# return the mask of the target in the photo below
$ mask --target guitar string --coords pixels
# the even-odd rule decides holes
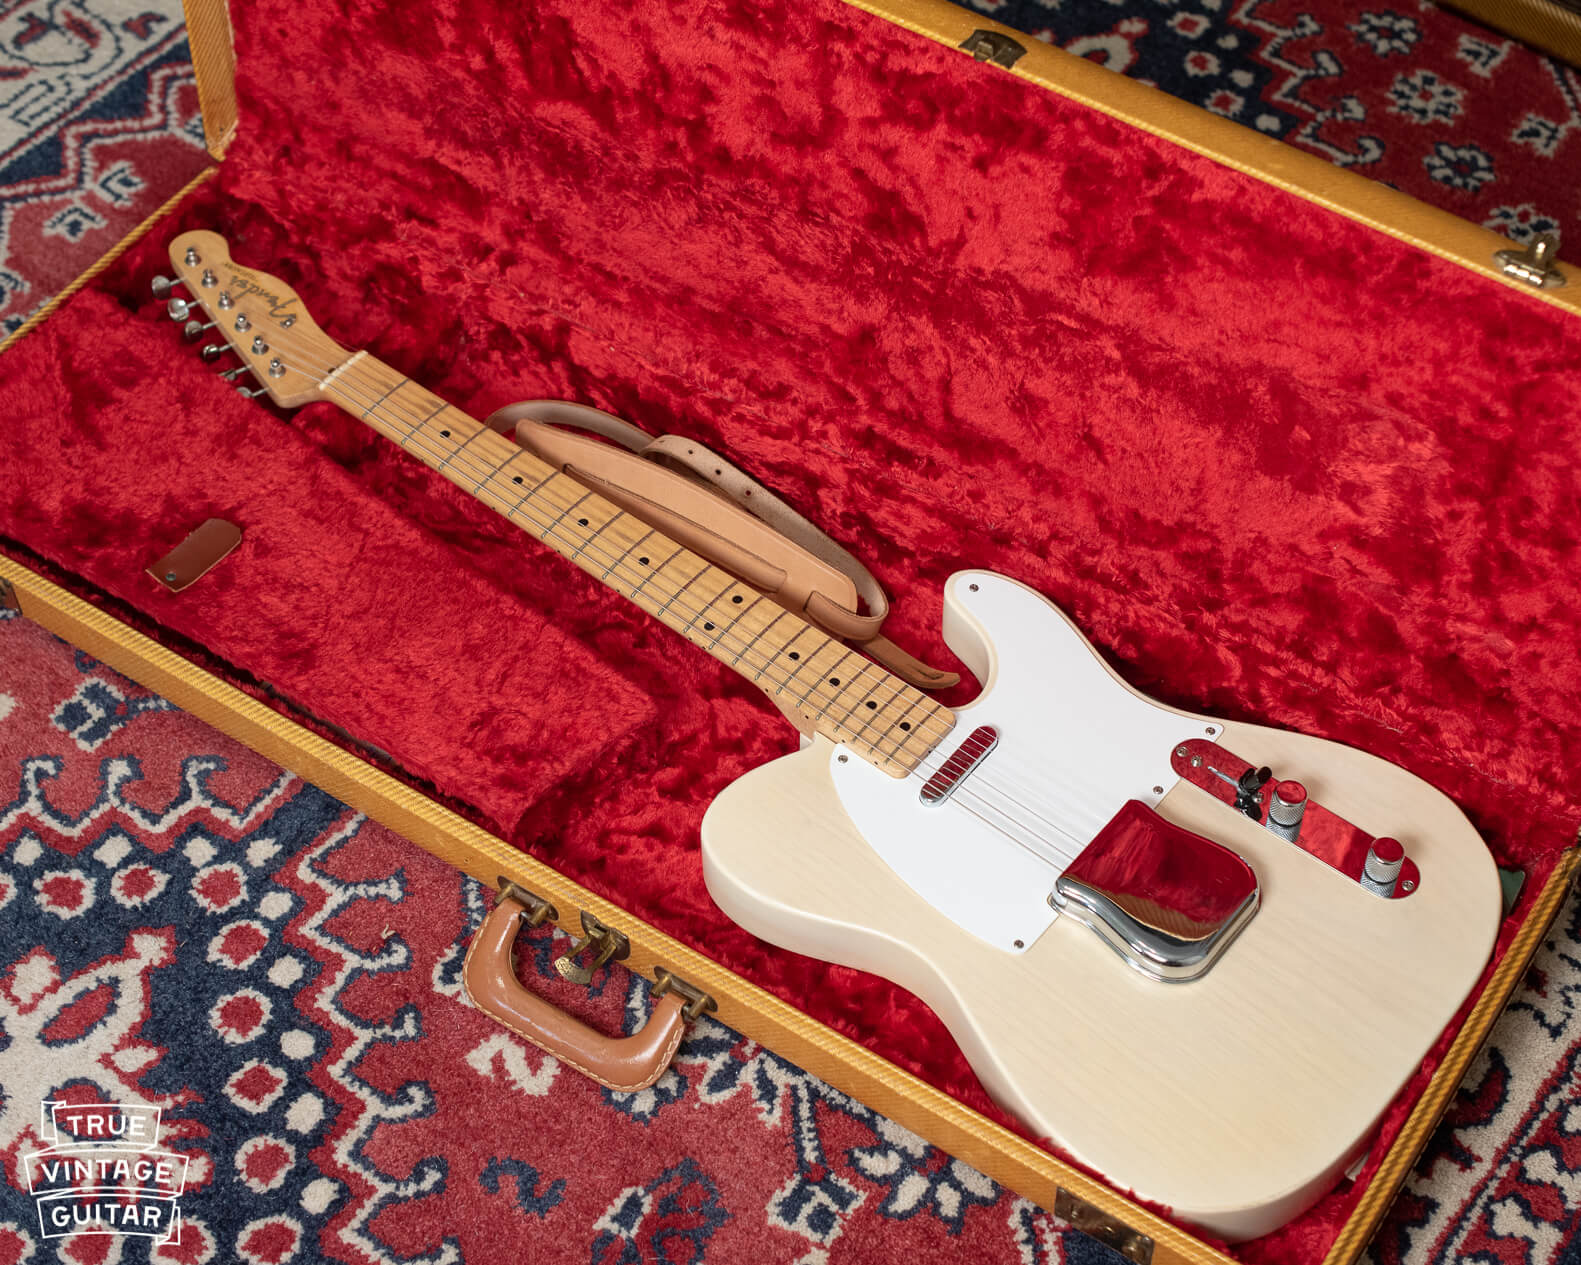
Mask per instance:
[[[958,801],[969,800],[990,811],[999,814],[1021,829],[1027,830],[1025,823],[1017,821],[1013,813],[987,799],[980,792],[995,792],[1013,809],[1019,809],[1040,821],[1061,838],[1068,839],[1080,849],[1085,846],[1081,840],[1051,820],[1031,805],[1015,797],[1007,786],[1003,785],[998,777],[983,776],[989,772],[985,769],[978,771],[969,784],[959,788],[950,797]],[[413,423],[407,441],[422,432],[424,425],[444,411],[454,411],[473,425],[481,425],[466,414],[438,397],[433,397],[443,407],[425,419],[421,419],[397,401],[388,401],[407,382],[428,394],[433,394],[403,375],[391,388],[368,404],[362,419],[366,422],[366,415],[378,408],[393,416],[398,405],[407,415],[404,420]],[[911,778],[932,777],[953,755],[955,750],[944,751],[943,740],[956,730],[957,726],[953,724],[943,730],[934,744],[918,761],[916,765],[907,775],[908,782]],[[963,808],[996,832],[1043,860],[1048,860],[1046,853],[1051,852],[1057,856],[1061,864],[1067,864],[1074,859],[1074,855],[1054,846],[1052,840],[1038,840],[1042,847],[1030,846],[962,803]],[[360,383],[361,392],[351,391],[351,369],[356,368],[349,357],[338,366],[317,363],[312,371],[328,375],[338,368],[349,371],[327,385],[343,389],[354,404],[361,405],[370,389],[375,389],[373,383]],[[879,673],[878,685],[866,692],[870,695],[883,685],[886,678],[894,683],[895,687],[890,696],[875,712],[877,716],[907,689],[907,683],[891,674],[882,671],[878,666],[858,656],[858,662],[863,665],[854,681],[871,672]],[[481,499],[482,487],[499,474],[503,467],[479,466],[468,457],[464,457],[468,476],[475,483],[474,492]],[[464,455],[466,442],[470,442],[470,437],[447,458],[439,449],[423,445],[424,453],[450,467],[459,467]],[[782,688],[792,683],[800,684],[798,678],[793,674],[781,680],[769,671],[774,661],[757,652],[764,662],[758,676],[767,676]],[[614,555],[599,549],[600,560],[609,560],[612,564],[605,576],[614,572],[621,563],[627,560],[630,554]],[[286,352],[286,343],[297,343],[294,337],[288,335],[283,338],[275,335],[273,347]],[[399,372],[371,358],[370,368],[377,368],[392,374]],[[748,642],[736,657],[737,664],[753,650],[752,643]],[[310,359],[304,355],[300,358],[293,356],[297,364],[307,368]],[[545,539],[554,532],[555,523],[551,523],[539,539]],[[526,501],[525,496],[507,516],[514,518],[516,512]],[[936,716],[925,716],[925,723],[943,724]],[[867,700],[865,696],[858,698],[848,711],[853,710]],[[707,608],[687,607],[700,616],[707,613]],[[919,692],[919,698],[922,703],[938,705]],[[869,741],[866,745],[879,752],[879,741]],[[584,556],[595,552],[592,548],[584,546],[580,551]],[[576,501],[561,511],[559,518],[563,518],[568,510],[575,507]],[[938,763],[930,767],[929,757],[939,755]],[[636,594],[622,594],[637,605]],[[723,635],[713,642],[717,648],[726,639]],[[397,441],[398,446],[410,449],[411,445],[405,441]],[[895,749],[897,754],[904,743],[904,737],[897,744]],[[825,680],[821,675],[817,690],[821,691]],[[1041,780],[1046,786],[1048,775],[1046,770]],[[654,573],[644,573],[644,579],[651,579]],[[855,740],[860,740],[861,728],[854,735]],[[843,720],[839,727],[850,728]],[[835,695],[833,701],[838,702],[841,696]],[[1039,838],[1035,832],[1028,831],[1035,838]],[[805,697],[813,696],[810,691]],[[321,388],[326,384],[319,382]],[[476,477],[481,472],[482,478]],[[739,642],[740,637],[733,638]],[[574,543],[573,537],[569,543]]]
[[[1001,814],[1021,828],[1025,828],[1025,823],[1015,821],[1014,815],[1000,805],[991,802],[982,792],[994,792],[1014,808],[1019,809],[1042,822],[1057,835],[1083,847],[1081,840],[1050,819],[1029,803],[1017,798],[1012,788],[1004,783],[997,773],[1004,770],[1006,752],[1001,752],[1000,769],[991,775],[987,769],[977,771],[972,780],[972,789],[962,788],[954,793],[953,798],[972,800],[988,810]],[[393,387],[380,393],[364,410],[364,418],[376,408],[385,405],[384,411],[394,417],[398,408],[407,417],[394,420],[410,422],[413,426],[405,441],[397,441],[402,446],[411,448],[410,440],[423,432],[423,427],[445,410],[453,410],[473,425],[479,425],[476,421],[417,384],[411,384],[437,401],[442,407],[424,419],[419,419],[402,401],[388,399],[411,379],[402,376]],[[466,445],[475,434],[455,449],[447,459],[439,449],[421,445],[422,452],[446,465],[458,467],[464,464],[468,469],[464,472],[475,482],[474,493],[481,495],[483,487],[499,475],[503,467],[479,466],[468,457],[463,457]],[[954,724],[945,729],[934,746],[919,759],[915,767],[908,773],[908,777],[925,776],[930,777],[954,755],[954,749],[945,750],[941,740],[955,730]],[[341,389],[356,406],[361,406],[367,399],[367,392],[377,389],[378,384],[357,379],[348,371],[330,385]],[[782,688],[792,682],[800,684],[800,680],[794,674],[782,680],[769,670],[773,665],[773,661],[760,653],[756,656],[764,661],[758,676],[766,676]],[[879,686],[866,692],[871,694],[881,687],[886,678],[894,682],[894,687],[889,698],[884,701],[883,707],[887,707],[902,694],[905,688],[905,683],[888,674],[880,673]],[[613,564],[609,570],[613,572],[630,554],[616,556],[601,550],[595,550],[584,547],[582,553],[599,553],[602,559],[610,560]],[[390,374],[397,373],[392,368],[370,358],[369,367]],[[858,658],[863,666],[858,678],[870,671],[879,672],[878,667]],[[754,649],[749,642],[736,657],[737,664]],[[1042,789],[1046,792],[1048,788],[1049,776],[1047,769],[1039,780]],[[285,351],[284,343],[297,341],[289,336],[284,339],[276,338],[276,346]],[[316,372],[327,373],[332,371],[331,367],[322,363],[313,366]],[[353,367],[349,357],[336,367],[348,370]],[[866,744],[881,753],[881,736],[878,741]],[[524,497],[511,511],[512,518],[526,501]],[[553,532],[553,523],[539,538],[546,539]],[[296,362],[307,367],[311,358],[304,356]],[[707,608],[692,608],[698,616],[707,613]],[[859,697],[847,712],[853,710],[865,700]],[[1070,859],[1061,850],[1050,848],[1066,860]],[[724,637],[715,639],[715,647],[723,643]],[[937,755],[937,764],[930,764],[930,757]],[[903,738],[896,745],[897,754],[904,742]],[[635,601],[635,594],[626,594],[629,600]],[[936,717],[929,716],[927,720],[940,723]],[[924,696],[920,696],[924,703],[933,703]],[[1028,782],[1027,790],[1035,789],[1034,784]],[[820,692],[824,680],[820,676],[819,686]],[[980,814],[974,814],[991,826]],[[842,721],[841,726],[849,729],[849,725]],[[861,730],[857,730],[856,737],[860,738]],[[563,508],[560,517],[565,517]],[[539,506],[533,505],[535,512]],[[840,700],[837,694],[835,701]]]
[[[1016,821],[1014,815],[1003,807],[993,803],[979,792],[995,792],[1013,808],[1029,814],[1045,824],[1053,832],[1077,845],[1078,849],[1084,845],[1080,839],[1070,833],[1025,801],[1017,799],[1008,787],[1003,784],[998,777],[985,776],[989,770],[980,770],[972,780],[972,789],[963,786],[950,797],[960,800],[970,800],[991,811],[998,813],[1022,829],[1026,829],[1025,823]],[[441,403],[441,409],[429,415],[428,419],[420,419],[399,401],[390,401],[384,411],[393,415],[397,405],[408,415],[404,420],[412,422],[412,429],[408,436],[408,440],[422,432],[423,426],[445,410],[455,411],[473,425],[478,425],[475,420],[417,384],[411,384]],[[917,766],[906,776],[911,777],[931,776],[954,755],[953,748],[947,752],[937,743],[918,761]],[[376,384],[364,382],[354,384],[351,373],[347,372],[329,385],[340,388],[342,383],[346,384],[343,391],[359,407],[367,397],[367,392],[376,388]],[[483,485],[497,475],[502,467],[478,466],[468,458],[465,463],[468,467],[468,474],[476,485],[474,489],[475,494],[480,493]],[[465,449],[465,440],[449,458],[445,458],[440,450],[424,445],[423,452],[451,466],[459,466],[457,458],[461,457]],[[364,417],[380,406],[402,386],[411,380],[402,376],[390,390],[383,392],[368,405]],[[880,687],[886,677],[895,682],[895,689],[882,706],[886,707],[905,690],[906,683],[886,673],[881,673],[879,680]],[[767,670],[772,666],[772,660],[765,659],[763,668],[759,675],[768,675],[770,680],[777,681],[782,687],[792,682],[801,683],[793,674],[781,681]],[[1051,841],[1041,841],[1048,850],[1054,852],[1067,864],[1072,858],[1062,850],[1054,847]],[[972,814],[999,833],[1005,834],[1017,843],[1021,842],[978,813]],[[599,550],[602,558],[611,560],[616,566],[629,555],[616,556]],[[392,374],[397,371],[371,358],[370,368],[376,368]],[[859,658],[864,667],[858,676],[870,671],[880,671],[877,666]],[[314,367],[317,372],[329,373],[333,370],[331,366],[320,364]],[[283,343],[296,341],[289,337],[284,340],[277,338],[275,345],[285,351]],[[737,659],[745,658],[752,648],[749,642]],[[935,754],[939,756],[938,764],[930,767],[928,758]],[[348,369],[352,367],[350,357],[337,368]],[[547,539],[553,528],[553,523],[540,538]],[[1043,789],[1047,789],[1048,776],[1046,771],[1042,781]],[[1042,850],[1037,848],[1027,848],[1036,855],[1042,856]],[[941,737],[940,741],[956,728],[952,725]],[[310,362],[304,357],[297,362],[305,366]],[[411,448],[409,443],[398,441],[399,446]],[[852,709],[861,704],[865,699],[858,698]],[[706,613],[706,608],[696,609],[699,615]],[[585,548],[581,551],[585,554],[595,551]],[[626,594],[629,600],[635,601],[634,595]],[[722,637],[715,641],[716,646],[723,641]],[[475,477],[480,471],[484,473],[482,478]],[[359,391],[351,390],[354,385],[360,387]],[[923,702],[934,702],[921,696]],[[877,743],[868,743],[873,747],[877,749]],[[517,507],[526,502],[518,501]],[[559,517],[564,517],[564,509]],[[850,728],[842,722],[842,727]],[[820,689],[823,680],[820,676]]]
[[[547,506],[529,499],[548,484],[546,480],[508,509],[503,509],[503,503],[513,498],[499,496],[498,492],[487,486],[502,473],[503,467],[480,465],[466,450],[466,441],[447,457],[443,451],[429,444],[423,430],[426,420],[417,417],[399,401],[387,401],[383,398],[377,398],[369,402],[361,420],[367,421],[366,414],[378,409],[393,415],[397,408],[406,413],[405,418],[395,418],[399,422],[410,422],[413,430],[404,438],[393,441],[412,452],[434,458],[439,464],[440,474],[446,468],[452,468],[466,475],[473,484],[472,492],[476,499],[496,502],[503,510],[504,516],[510,519],[521,517],[530,518],[532,526],[540,526],[545,528],[538,538],[547,541],[550,534],[558,537],[561,542],[578,548],[579,554],[599,562],[610,562],[605,578],[624,569],[626,573],[620,577],[631,587],[663,596],[663,587],[674,584],[657,572],[634,571],[629,561],[631,550],[621,554],[613,553],[593,541],[579,542],[577,538],[556,530],[558,523],[576,503],[566,506],[551,504]],[[895,689],[879,708],[873,710],[876,716],[903,695],[909,687],[907,683],[861,656],[855,651],[850,652],[861,666],[852,680],[852,684],[870,675],[876,675],[877,684],[857,699],[853,706],[860,706],[887,681],[895,681]],[[930,708],[922,715],[921,726],[933,728],[935,742],[942,742],[954,729],[953,723],[943,722],[935,713],[943,707],[920,691],[916,691],[916,699],[907,712],[914,711],[921,705]],[[767,676],[778,688],[777,693],[783,691],[787,686],[804,684],[804,678],[794,669],[783,679],[769,670],[776,664],[748,641],[737,656],[734,666],[739,666],[740,660],[754,653],[764,661],[758,676]],[[670,600],[661,604],[663,609],[677,609],[694,617],[689,622],[695,625],[696,619],[706,617],[712,601],[699,606],[683,596],[679,589],[669,595]],[[741,644],[742,638],[731,628],[723,631],[720,637],[709,643],[714,648],[721,649]],[[304,356],[296,362],[316,373],[330,374],[336,368],[348,368],[349,360],[338,366],[312,362]],[[903,747],[911,733],[926,737],[926,729],[914,729],[903,732],[897,742],[895,754]],[[821,677],[819,682],[804,695],[804,701],[824,692],[825,680]],[[341,388],[342,384],[351,385],[351,375],[347,373],[328,384],[330,388]],[[363,384],[360,398],[355,398],[354,403],[361,406],[375,389]],[[460,410],[441,400],[444,410],[453,410],[473,425],[481,425]],[[540,515],[544,510],[560,510],[560,515],[546,525]],[[296,341],[288,335],[283,338],[276,337],[273,349],[285,350],[285,343]],[[381,397],[392,396],[408,379],[404,379],[387,392],[379,393]],[[857,740],[867,742],[860,736],[868,725],[864,724],[856,729],[853,735]],[[846,694],[835,694],[827,701],[836,705],[845,698]],[[879,744],[884,740],[880,737],[877,741],[867,743],[882,754]],[[421,435],[425,442],[415,447],[410,441]],[[626,593],[627,598],[642,606],[634,593]],[[382,368],[389,368],[375,361]],[[851,725],[842,725],[849,730]],[[521,512],[525,507],[529,513]],[[421,390],[427,390],[414,383]],[[656,531],[649,534],[661,534]]]

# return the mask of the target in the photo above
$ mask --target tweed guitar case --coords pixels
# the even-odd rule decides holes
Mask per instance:
[[[609,1082],[630,1085],[705,1010],[1139,1261],[1346,1265],[1371,1237],[1562,902],[1575,870],[1581,719],[1581,612],[1574,600],[1581,401],[1581,288],[1574,269],[947,4],[668,0],[627,8],[561,0],[336,7],[321,0],[189,1],[190,25],[214,168],[0,354],[0,548],[0,582],[25,614],[503,892],[494,956],[520,921],[557,919],[585,948],[655,980],[660,996],[646,1050],[594,1049]],[[966,565],[1010,574],[1067,610],[1121,678],[1167,705],[1329,737],[1404,767],[1454,798],[1503,865],[1526,872],[1482,979],[1378,1122],[1364,1162],[1288,1225],[1246,1243],[1220,1244],[1066,1161],[993,1105],[937,1017],[892,983],[780,951],[729,922],[706,894],[697,843],[703,810],[738,776],[796,748],[799,736],[748,686],[326,402],[288,413],[242,397],[193,354],[147,290],[177,234],[220,232],[238,261],[290,284],[321,326],[479,419],[515,399],[570,399],[727,452],[861,553],[897,600],[884,629],[926,662],[951,667],[935,595]],[[241,529],[226,557],[170,586],[147,569],[213,518]],[[1379,988],[1410,989],[1382,963]]]

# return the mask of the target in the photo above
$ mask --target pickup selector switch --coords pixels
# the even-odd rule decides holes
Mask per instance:
[[[1308,800],[1307,791],[1301,783],[1293,780],[1282,780],[1275,785],[1269,806],[1267,824],[1269,829],[1287,841],[1294,842],[1298,839]]]
[[[1266,767],[1247,769],[1235,783],[1235,808],[1254,821],[1261,821],[1263,817],[1262,787],[1272,779],[1272,771]]]

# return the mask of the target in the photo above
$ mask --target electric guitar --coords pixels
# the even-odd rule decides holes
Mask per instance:
[[[712,803],[701,828],[708,891],[730,918],[776,945],[879,974],[916,993],[942,1017],[994,1099],[1039,1135],[1112,1182],[1227,1240],[1260,1236],[1300,1212],[1332,1185],[1468,994],[1486,964],[1502,914],[1499,879],[1488,849],[1451,800],[1404,770],[1335,742],[1178,711],[1146,699],[1113,674],[1064,614],[1026,586],[984,570],[954,574],[946,589],[944,638],[984,685],[972,704],[950,710],[370,356],[335,344],[281,281],[234,263],[221,236],[199,230],[175,238],[170,258],[191,299],[172,298],[171,313],[197,335],[213,329],[210,357],[234,351],[254,388],[285,408],[325,399],[341,407],[758,686],[804,731],[803,748],[744,776]]]

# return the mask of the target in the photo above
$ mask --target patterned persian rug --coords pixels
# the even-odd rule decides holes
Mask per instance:
[[[1523,242],[1539,231],[1560,230],[1574,256],[1581,233],[1581,72],[1424,0],[955,0],[961,5],[1217,113]]]
[[[9,333],[187,183],[207,162],[201,123],[179,0],[0,0],[0,339]]]
[[[672,1070],[649,1092],[622,1095],[595,1087],[469,1007],[458,979],[463,947],[487,908],[482,887],[20,618],[0,617],[0,1230],[0,1262],[246,1262],[586,1262],[590,1265],[823,1265],[968,1260],[1007,1265],[1112,1265],[1120,1259],[887,1120],[713,1021],[694,1024]],[[1581,1192],[1581,942],[1581,916],[1572,905],[1492,1040],[1373,1249],[1376,1262],[1574,1263]],[[103,1233],[48,1237],[26,1159],[58,1143],[57,1115],[98,1101],[160,1113],[159,1149],[173,1157],[179,1241]],[[592,1021],[630,1030],[647,1014],[647,987],[618,968],[597,975],[579,1010]],[[546,977],[559,932],[542,931],[521,952]],[[544,989],[564,1004],[573,989],[557,981]]]

